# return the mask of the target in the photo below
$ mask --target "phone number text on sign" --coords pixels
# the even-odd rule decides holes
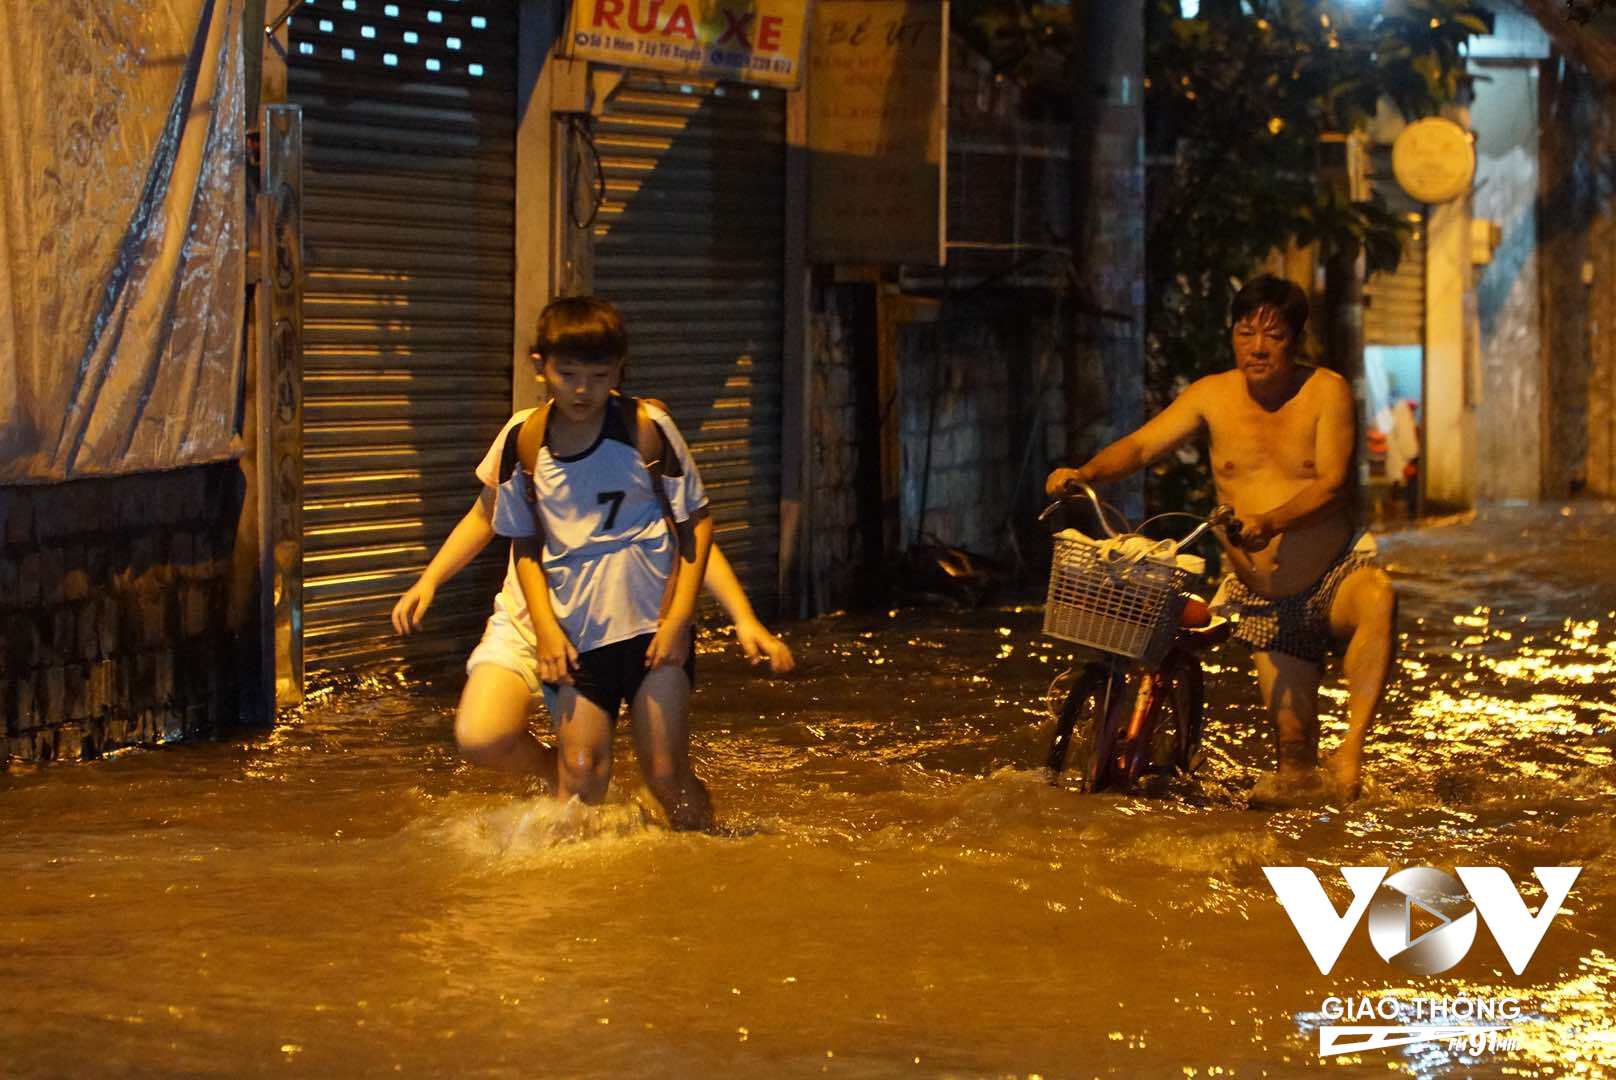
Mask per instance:
[[[800,79],[807,0],[736,0],[694,3],[689,0],[581,0],[573,5],[568,34],[568,53],[575,58],[688,75],[704,75],[793,89]]]

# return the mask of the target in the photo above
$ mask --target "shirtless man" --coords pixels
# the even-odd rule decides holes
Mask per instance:
[[[1306,295],[1293,283],[1266,275],[1248,282],[1234,298],[1231,316],[1235,369],[1198,380],[1148,423],[1103,450],[1080,468],[1053,470],[1045,485],[1051,496],[1070,493],[1077,483],[1103,484],[1124,478],[1206,431],[1218,500],[1234,508],[1242,526],[1237,547],[1220,535],[1232,574],[1223,587],[1229,608],[1241,616],[1235,636],[1252,649],[1262,697],[1278,731],[1278,778],[1284,786],[1306,781],[1318,765],[1317,692],[1325,659],[1333,646],[1344,644],[1350,721],[1342,746],[1327,765],[1334,785],[1349,800],[1359,794],[1364,738],[1385,691],[1393,652],[1396,600],[1387,574],[1371,561],[1372,547],[1358,542],[1352,507],[1353,463],[1356,441],[1354,398],[1346,380],[1332,371],[1296,362],[1308,310]]]

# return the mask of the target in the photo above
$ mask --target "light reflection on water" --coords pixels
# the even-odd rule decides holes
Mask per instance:
[[[1319,1003],[1329,995],[1507,995],[1523,1001],[1518,1050],[1470,1057],[1433,1045],[1347,1056],[1328,1065],[1341,1075],[1602,1075],[1616,1070],[1612,885],[1616,561],[1605,542],[1616,516],[1580,508],[1571,516],[1523,513],[1385,540],[1408,632],[1360,804],[1251,811],[1247,799],[1272,753],[1242,653],[1229,647],[1209,659],[1212,722],[1202,776],[1162,798],[1084,797],[1039,776],[1044,693],[1064,654],[1036,636],[1036,609],[855,614],[793,628],[803,676],[767,683],[716,650],[703,655],[695,753],[719,800],[720,835],[672,836],[661,827],[624,752],[613,799],[601,809],[556,806],[536,789],[459,766],[448,745],[454,687],[389,689],[319,702],[296,721],[245,741],[129,754],[95,765],[0,776],[0,1038],[7,1076],[92,1072],[340,1075],[470,1072],[493,1076],[618,1073],[1281,1076],[1315,1068]],[[1504,865],[1525,889],[1535,864],[1586,867],[1524,978],[1512,976],[1487,932],[1453,972],[1418,980],[1380,961],[1360,928],[1330,976],[1319,976],[1261,874],[1263,865],[1311,865],[1341,901],[1336,865]],[[1326,749],[1344,726],[1345,693],[1334,686],[1323,703]]]

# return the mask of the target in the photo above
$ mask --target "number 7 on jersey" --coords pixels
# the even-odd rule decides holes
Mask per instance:
[[[626,494],[624,491],[603,491],[598,494],[597,502],[602,505],[610,503],[611,508],[604,523],[601,527],[604,532],[614,527],[617,516]]]

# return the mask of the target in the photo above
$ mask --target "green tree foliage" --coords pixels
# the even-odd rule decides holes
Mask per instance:
[[[1229,365],[1227,312],[1235,290],[1271,252],[1291,244],[1312,245],[1321,261],[1362,251],[1369,271],[1394,269],[1407,226],[1377,196],[1355,203],[1320,165],[1328,141],[1364,127],[1384,99],[1410,118],[1432,114],[1457,97],[1465,70],[1461,47],[1470,36],[1490,30],[1490,16],[1474,4],[1442,0],[1320,2],[1316,0],[1203,0],[1196,18],[1183,18],[1178,0],[1147,0],[1146,105],[1149,149],[1147,249],[1148,391],[1157,408],[1189,381]],[[1210,497],[1207,471],[1171,460],[1155,470],[1153,502],[1198,505]]]
[[[1562,53],[1581,65],[1604,87],[1616,86],[1616,0],[1518,0],[1526,12],[1534,16]]]
[[[1025,106],[1031,118],[1063,123],[1071,118],[1075,65],[1083,51],[1074,45],[1075,31],[1072,5],[1062,0],[1041,3],[1036,0],[952,0],[950,11],[952,29],[991,63],[995,72],[1015,80],[1023,88]]]
[[[1616,0],[1564,0],[1564,14],[1570,20],[1581,23],[1590,23],[1601,15],[1616,10]]]
[[[1146,0],[1146,113],[1149,147],[1147,250],[1148,387],[1153,412],[1190,380],[1229,365],[1226,315],[1233,293],[1269,253],[1292,244],[1313,245],[1320,259],[1363,251],[1370,271],[1395,267],[1406,226],[1377,198],[1355,203],[1319,166],[1328,141],[1363,127],[1384,98],[1410,118],[1433,114],[1457,97],[1464,75],[1463,42],[1491,29],[1486,9],[1464,0],[1202,0],[1194,18],[1183,18],[1180,0]],[[1028,110],[1045,119],[1070,119],[1091,88],[1083,78],[1082,3],[1103,1],[953,0],[954,28],[991,61],[998,72],[1023,84]],[[1207,474],[1191,462],[1169,462],[1157,470],[1152,500],[1164,504],[1205,502]]]

